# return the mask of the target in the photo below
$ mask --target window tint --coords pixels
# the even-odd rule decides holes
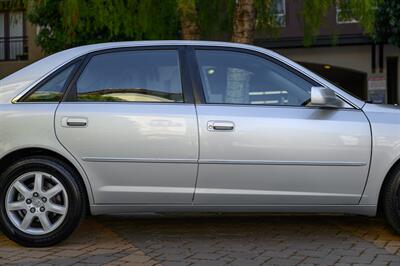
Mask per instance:
[[[76,65],[77,64],[72,64],[72,65],[64,69],[38,88],[38,89],[27,97],[23,102],[59,102],[62,97],[65,84]]]
[[[127,51],[103,54],[94,56],[88,64],[77,82],[77,97],[78,101],[127,102],[183,102],[181,79],[177,51],[171,51]]]
[[[311,97],[311,87],[314,85],[279,65],[260,57],[244,53],[227,51],[220,51],[198,50],[196,53],[205,95],[207,103],[248,104],[279,105],[304,106],[308,103]]]

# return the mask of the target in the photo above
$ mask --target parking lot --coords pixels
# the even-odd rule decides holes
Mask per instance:
[[[14,264],[33,265],[39,264],[52,265],[96,265],[100,264],[115,265],[268,265],[400,265],[400,236],[395,235],[385,224],[384,219],[353,216],[255,215],[220,216],[216,215],[186,215],[182,216],[144,215],[140,216],[111,216],[89,217],[69,240],[52,248],[30,249],[21,247],[8,240],[4,235],[0,235],[0,263],[6,265]]]

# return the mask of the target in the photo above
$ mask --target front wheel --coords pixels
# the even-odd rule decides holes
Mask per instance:
[[[41,247],[53,245],[67,238],[79,224],[85,214],[86,200],[83,186],[73,170],[63,162],[57,159],[41,156],[33,156],[19,161],[7,169],[0,177],[0,223],[3,231],[9,238],[24,246],[35,247]]]

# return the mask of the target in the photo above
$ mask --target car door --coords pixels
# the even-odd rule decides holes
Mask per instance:
[[[194,201],[194,205],[309,205],[332,204],[357,204],[361,197],[368,173],[371,148],[371,140],[369,123],[361,110],[356,109],[343,101],[343,108],[320,108],[309,106],[311,86],[320,86],[316,82],[276,60],[257,53],[239,49],[204,48],[199,47],[192,52],[193,60],[197,60],[200,86],[203,90],[204,97],[200,97],[201,103],[197,105],[198,121],[200,136],[200,152],[198,177]]]
[[[192,203],[197,171],[198,147],[198,134],[196,113],[191,94],[186,85],[185,76],[180,66],[180,50],[173,47],[154,48],[118,49],[103,51],[88,55],[80,70],[71,83],[64,101],[58,107],[55,118],[55,128],[58,139],[73,156],[78,160],[85,170],[90,180],[96,204],[183,204]]]

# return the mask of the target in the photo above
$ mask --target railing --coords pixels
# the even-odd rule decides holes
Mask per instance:
[[[28,51],[27,38],[26,36],[22,36],[20,37],[0,37],[0,61],[6,61],[27,60],[28,58]]]

